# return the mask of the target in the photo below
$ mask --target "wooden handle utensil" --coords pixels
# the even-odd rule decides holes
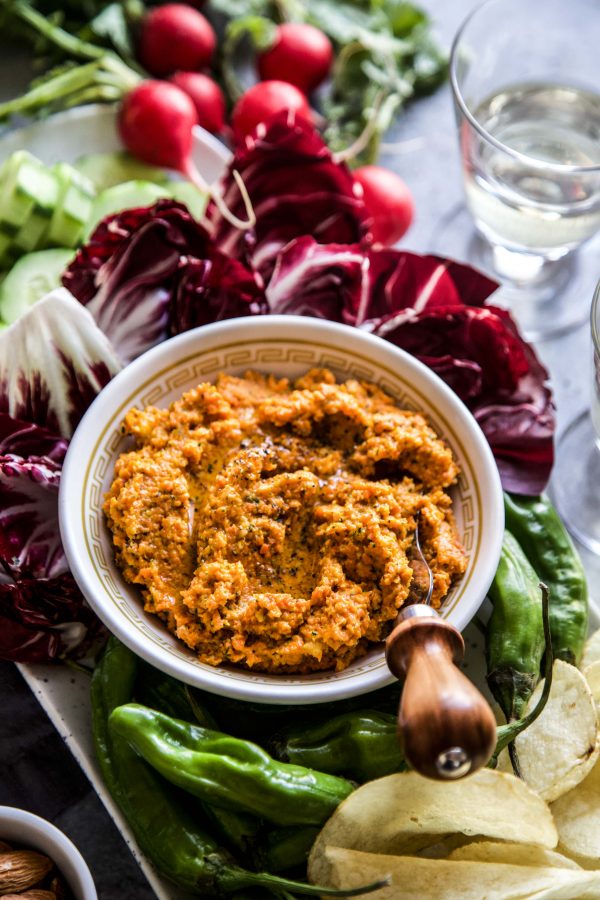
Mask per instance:
[[[423,775],[440,780],[457,779],[477,770],[489,761],[496,743],[496,723],[490,707],[482,695],[457,666],[464,656],[464,641],[458,630],[444,620],[427,604],[417,603],[406,607],[400,612],[394,629],[386,641],[386,659],[391,672],[404,683],[398,716],[398,734],[407,760],[412,767]]]

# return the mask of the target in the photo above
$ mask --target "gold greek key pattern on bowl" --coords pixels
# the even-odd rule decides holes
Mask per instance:
[[[167,405],[187,390],[206,380],[212,380],[222,371],[238,375],[250,367],[287,376],[295,366],[295,376],[312,367],[330,367],[339,379],[357,378],[373,382],[392,396],[400,407],[414,410],[425,409],[434,429],[447,439],[460,462],[462,471],[454,492],[455,511],[467,557],[467,573],[446,600],[442,614],[446,617],[455,607],[466,588],[479,551],[477,521],[482,516],[481,503],[470,465],[459,438],[441,412],[432,406],[431,400],[393,371],[357,354],[347,355],[335,348],[319,343],[300,342],[296,345],[267,341],[254,345],[230,344],[199,359],[195,356],[175,362],[125,398],[119,410],[126,411],[134,406]],[[118,412],[109,423],[92,451],[83,489],[82,509],[85,540],[95,572],[107,595],[127,620],[152,643],[161,648],[162,652],[179,660],[187,659],[199,667],[215,672],[214,668],[199,662],[191,651],[164,629],[158,619],[143,612],[141,595],[137,595],[134,587],[125,583],[114,561],[112,544],[102,511],[103,496],[109,487],[116,458],[126,447],[128,440],[120,432],[122,412]],[[222,678],[284,685],[314,684],[351,679],[358,674],[386,667],[382,652],[375,649],[342,672],[328,672],[305,676],[269,676],[223,667],[218,670]]]

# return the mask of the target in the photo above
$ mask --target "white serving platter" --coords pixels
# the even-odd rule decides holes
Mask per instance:
[[[17,667],[42,707],[90,781],[134,855],[158,900],[189,900],[190,896],[159,876],[142,854],[126,822],[105,787],[93,753],[91,727],[91,709],[89,696],[90,676],[61,665],[22,664]],[[0,141],[0,162],[15,150],[25,148],[46,162],[73,161],[84,154],[115,151],[120,148],[115,128],[115,109],[99,106],[73,110],[5,135]],[[211,135],[201,129],[197,129],[196,163],[209,182],[216,179],[229,158],[228,150]],[[475,620],[463,633],[467,650],[464,667],[471,679],[485,692],[485,666],[482,634]],[[600,615],[593,595],[590,613],[590,629],[600,628]],[[584,556],[591,589],[594,590],[596,570],[595,561]],[[485,618],[485,606],[479,614]]]

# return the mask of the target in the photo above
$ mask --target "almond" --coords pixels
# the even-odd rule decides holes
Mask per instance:
[[[47,857],[34,851],[26,850],[13,851],[0,854],[0,897],[10,892],[17,893],[24,891],[39,882],[53,867],[52,861]]]

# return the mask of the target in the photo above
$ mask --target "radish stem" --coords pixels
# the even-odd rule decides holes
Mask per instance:
[[[63,29],[49,21],[45,17],[28,5],[17,3],[14,8],[14,13],[44,36],[56,46],[74,56],[86,59],[99,59],[107,53],[105,49],[72,35]]]
[[[107,54],[101,58],[62,71],[30,89],[26,94],[0,104],[0,120],[17,113],[29,113],[61,100],[63,107],[71,107],[78,104],[100,101],[117,101],[141,80],[139,76],[125,65],[117,58]]]
[[[248,192],[242,178],[237,170],[233,170],[232,174],[241,194],[248,219],[245,221],[236,216],[227,206],[217,188],[209,185],[197,169],[192,160],[188,158],[184,165],[183,172],[200,190],[208,192],[222,216],[233,226],[242,230],[248,230],[256,225],[256,218]]]

